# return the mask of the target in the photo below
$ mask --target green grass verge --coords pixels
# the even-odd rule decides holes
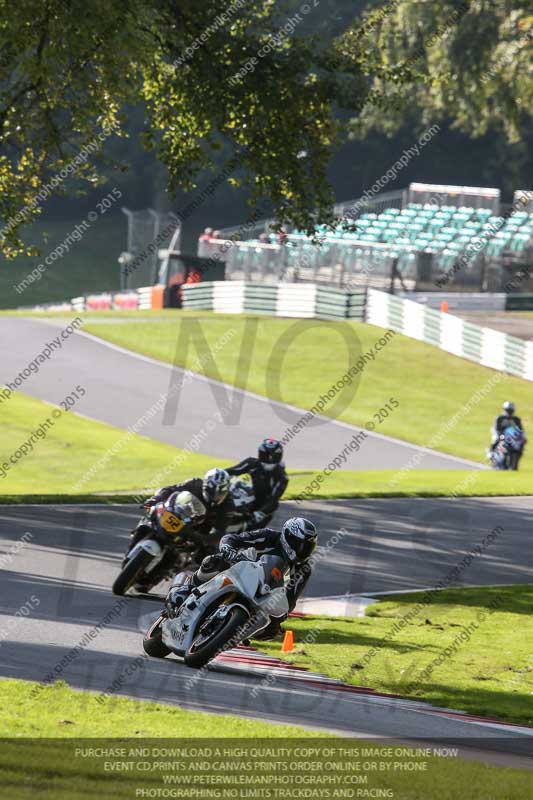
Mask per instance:
[[[413,611],[424,596],[423,592],[402,594],[368,607],[364,619],[318,617],[292,618],[284,626],[295,631],[295,651],[286,660],[353,684],[429,702],[437,706],[458,709],[474,714],[496,717],[511,722],[533,725],[533,620],[531,613],[533,602],[533,585],[520,586],[441,590],[430,594],[431,601],[417,612]],[[261,649],[280,656],[279,642],[261,643]],[[446,648],[453,648],[451,655],[445,655]],[[442,663],[433,663],[444,653]]]
[[[44,438],[37,441],[32,451],[9,467],[5,476],[0,472],[0,503],[26,503],[81,502],[118,503],[137,502],[138,495],[146,494],[159,485],[169,484],[194,475],[201,475],[212,466],[228,463],[197,453],[185,453],[179,449],[90,420],[69,412],[60,417]],[[398,473],[393,470],[380,470],[363,472],[337,471],[328,476],[318,489],[310,488],[320,470],[289,470],[290,484],[284,499],[294,499],[311,490],[320,499],[361,497],[414,496],[445,496],[526,495],[531,494],[531,479],[527,472],[500,473],[485,471],[411,470],[398,482]],[[51,414],[52,406],[17,392],[0,405],[2,416],[2,437],[0,441],[0,467],[28,439],[32,432]]]
[[[424,497],[451,496],[464,497],[487,496],[512,496],[529,495],[533,493],[531,472],[526,470],[517,472],[506,472],[478,470],[424,470],[418,469],[401,474],[397,470],[339,471],[325,477],[324,482],[318,486],[318,492],[313,488],[313,497],[322,499],[360,497]],[[308,492],[313,480],[321,471],[311,471],[289,470],[290,483],[284,498],[288,499],[300,497],[302,492]]]
[[[243,719],[236,716],[187,711],[179,707],[116,696],[109,697],[103,705],[98,702],[96,693],[73,690],[63,680],[46,687],[40,687],[36,698],[32,691],[39,685],[34,682],[11,679],[0,679],[0,699],[3,711],[0,723],[1,736],[90,738],[94,737],[171,737],[187,738],[220,736],[225,737],[275,737],[316,736],[317,732],[294,726],[282,726]]]
[[[237,766],[238,759],[224,757],[224,748],[284,748],[290,750],[288,755],[260,759],[244,755],[242,759],[259,765],[247,774],[246,784],[239,787],[232,797],[272,796],[259,781],[261,775],[299,774],[315,775],[327,772],[325,765],[317,773],[292,766],[296,760],[307,764],[338,760],[321,754],[302,759],[293,755],[295,747],[330,747],[370,748],[375,752],[385,747],[392,747],[393,755],[358,756],[352,760],[359,763],[390,764],[390,768],[373,771],[361,787],[363,791],[373,789],[375,794],[338,794],[351,797],[393,796],[399,800],[456,800],[459,796],[473,800],[529,799],[532,786],[532,771],[497,767],[462,759],[436,756],[414,757],[395,755],[392,743],[385,742],[341,739],[293,726],[276,725],[234,717],[191,712],[175,707],[117,697],[101,706],[93,693],[75,691],[62,683],[41,690],[37,702],[31,695],[35,683],[5,679],[0,681],[0,695],[3,711],[0,729],[4,738],[0,754],[0,798],[31,800],[37,796],[46,800],[72,800],[129,798],[139,796],[138,791],[143,789],[150,796],[206,797],[210,783],[195,783],[205,794],[187,794],[188,788],[182,783],[181,794],[157,795],[165,789],[164,775],[194,776],[198,781],[209,776],[234,775],[239,780],[246,768]],[[163,755],[160,748],[187,748],[190,739],[192,748],[221,748],[219,757],[183,755],[178,759]],[[89,756],[87,750],[98,747],[123,750],[125,755]],[[393,768],[394,763],[427,765],[424,771],[401,771]],[[115,766],[132,764],[131,768],[113,772],[105,763]],[[183,763],[185,770],[176,772],[168,767],[169,763]],[[214,761],[232,762],[234,767],[215,767]],[[298,797],[289,788],[283,797]],[[366,774],[361,766],[350,774]],[[258,795],[249,794],[253,786],[258,786]],[[388,794],[376,794],[380,789]],[[277,767],[268,765],[278,761]]]
[[[27,494],[35,496],[37,490],[40,495],[55,494],[86,495],[93,492],[134,492],[139,489],[170,483],[195,474],[201,474],[216,463],[214,459],[195,453],[187,453],[165,444],[78,416],[72,412],[63,413],[46,432],[46,436],[37,440],[30,452],[11,465],[8,459],[50,415],[55,407],[20,393],[15,393],[0,405],[2,417],[2,435],[0,441],[0,466],[6,462],[10,466],[3,478],[0,469],[0,494],[7,496]],[[175,465],[172,470],[165,472],[169,465]]]
[[[193,314],[177,315],[170,320],[145,321],[117,324],[108,318],[87,324],[86,330],[111,342],[158,359],[198,370],[198,356],[202,357],[204,373],[269,397],[275,397],[303,408],[310,408],[336,383],[363,352],[369,352],[384,333],[383,329],[363,323],[341,323],[200,313],[197,320]],[[373,421],[378,432],[478,461],[483,460],[492,421],[505,399],[513,399],[527,429],[532,420],[531,383],[504,374],[496,385],[489,384],[499,375],[495,371],[446,353],[433,346],[396,334],[364,367],[355,395],[347,387],[322,412],[359,426]],[[374,416],[391,398],[397,398],[400,406],[381,422]],[[179,347],[180,335],[186,331],[195,343]],[[279,430],[264,432],[280,437],[284,432],[287,424],[280,420]],[[533,471],[527,451],[522,463],[529,473]],[[341,333],[350,330],[351,353]],[[250,358],[249,367],[239,355],[245,340],[244,352]]]

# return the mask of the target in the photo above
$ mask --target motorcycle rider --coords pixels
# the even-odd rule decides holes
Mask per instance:
[[[503,405],[503,411],[504,413],[497,416],[491,432],[492,436],[492,441],[489,452],[493,452],[501,436],[507,427],[512,426],[516,427],[523,432],[523,429],[521,419],[515,415],[515,404],[511,401],[506,401]]]
[[[146,508],[150,508],[157,503],[164,502],[173,494],[177,495],[183,491],[188,491],[201,502],[205,510],[205,514],[198,516],[195,520],[194,526],[197,532],[208,535],[212,528],[223,528],[224,504],[228,496],[230,481],[227,471],[219,468],[213,468],[207,471],[203,479],[198,477],[190,479],[182,483],[169,486],[160,489],[142,505]],[[130,549],[146,534],[146,525],[142,520],[131,533]]]
[[[227,468],[227,472],[231,477],[249,473],[251,478],[255,497],[254,522],[257,525],[266,525],[271,519],[279,504],[279,500],[287,488],[288,478],[282,458],[283,458],[283,447],[280,441],[270,437],[263,440],[259,446],[257,458],[253,457],[246,458],[234,466]]]
[[[270,528],[266,528],[234,534],[226,534],[221,538],[218,552],[203,559],[200,567],[193,575],[190,583],[173,586],[168,593],[165,604],[168,615],[174,616],[179,607],[193,590],[230,566],[242,560],[256,561],[258,557],[265,554],[278,556],[284,560],[290,578],[286,588],[289,611],[293,610],[312,573],[311,557],[317,544],[317,531],[313,523],[304,518],[295,517],[287,520],[279,531]],[[281,630],[280,624],[286,617],[272,618],[267,626],[253,637],[257,639],[267,639],[275,637]]]

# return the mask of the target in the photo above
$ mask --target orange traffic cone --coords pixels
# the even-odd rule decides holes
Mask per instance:
[[[447,300],[443,300],[440,305],[440,309],[442,313],[448,313],[449,309],[449,305]]]
[[[294,638],[292,630],[287,630],[284,635],[283,644],[282,642],[281,653],[285,653],[293,651],[294,647]]]

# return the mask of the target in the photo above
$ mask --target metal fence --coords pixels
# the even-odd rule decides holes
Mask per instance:
[[[121,254],[119,261],[121,268],[121,288],[125,291],[153,284],[157,281],[158,267],[158,253],[160,249],[170,248],[179,250],[181,226],[179,218],[173,212],[157,212],[152,209],[133,211],[124,207],[122,210],[128,220],[127,251]]]

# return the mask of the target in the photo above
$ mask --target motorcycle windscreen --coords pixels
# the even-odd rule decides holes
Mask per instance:
[[[286,563],[281,557],[273,555],[264,555],[258,560],[264,571],[264,582],[272,589],[279,588],[283,588],[284,584],[284,574],[286,570]]]

